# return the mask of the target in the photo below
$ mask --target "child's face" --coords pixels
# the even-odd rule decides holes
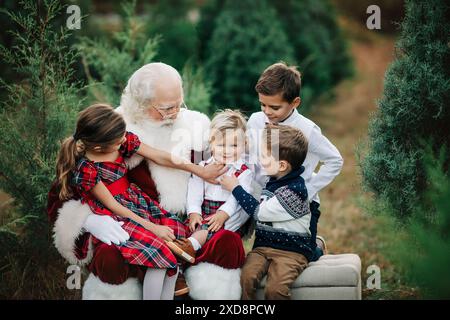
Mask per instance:
[[[276,124],[285,120],[293,111],[295,109],[300,105],[300,99],[301,98],[297,97],[290,103],[283,99],[282,95],[280,94],[275,95],[271,96],[267,96],[260,93],[258,95],[261,106],[261,109],[268,118],[272,124]]]
[[[219,132],[215,134],[212,138],[211,143],[211,150],[215,160],[222,163],[227,164],[235,162],[240,159],[245,150],[245,133],[241,130],[226,130],[226,132]]]
[[[263,169],[264,174],[271,177],[279,177],[289,172],[290,168],[289,164],[284,160],[277,160],[268,149],[266,145],[263,145],[261,149],[260,160],[261,165]]]

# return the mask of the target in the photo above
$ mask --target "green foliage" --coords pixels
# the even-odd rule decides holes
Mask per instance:
[[[270,2],[276,9],[284,30],[288,36],[289,41],[294,48],[295,58],[302,73],[303,89],[302,95],[303,103],[302,110],[308,110],[311,106],[311,102],[318,98],[319,95],[329,90],[341,80],[351,75],[352,71],[351,61],[346,48],[347,44],[341,33],[336,21],[336,14],[334,8],[328,0],[319,1],[311,0],[293,0],[281,1],[271,0]]]
[[[156,55],[157,46],[159,41],[158,37],[149,38],[144,31],[145,24],[136,17],[134,13],[135,9],[135,1],[131,2],[126,2],[122,5],[123,15],[123,24],[121,30],[113,34],[111,41],[104,39],[94,39],[82,37],[77,47],[81,54],[82,60],[89,83],[88,98],[91,101],[96,101],[105,102],[115,106],[119,104],[122,92],[125,87],[128,80],[132,73],[142,66],[152,61]]]
[[[292,47],[290,46],[278,20],[274,9],[269,6],[266,1],[234,0],[228,0],[217,19],[215,28],[208,46],[207,60],[205,64],[205,71],[213,86],[213,105],[220,108],[227,107],[238,108],[247,112],[259,111],[259,105],[254,87],[261,72],[272,63],[282,60],[292,63],[293,59]]]
[[[25,225],[27,229],[36,230],[47,225],[45,208],[48,190],[54,177],[56,156],[59,149],[59,141],[71,131],[76,113],[80,108],[81,100],[77,93],[79,89],[77,82],[72,79],[72,66],[76,57],[75,51],[66,46],[67,34],[63,29],[55,31],[54,20],[61,9],[58,1],[44,1],[38,6],[32,1],[22,1],[23,9],[19,14],[12,11],[5,12],[13,22],[19,25],[19,29],[13,33],[16,45],[11,48],[1,47],[0,54],[5,61],[23,80],[18,83],[8,83],[2,79],[2,84],[8,97],[0,103],[0,147],[2,160],[0,164],[0,188],[13,197],[15,206],[20,214],[18,218],[10,222],[9,226]],[[38,245],[39,240],[45,240],[47,234],[43,232],[37,233],[30,232],[24,233],[33,237],[32,244]],[[13,231],[7,226],[2,226],[0,230],[5,233]]]
[[[292,0],[282,1],[270,0],[269,5],[276,9],[275,30],[281,22],[282,31],[287,37],[287,42],[283,39],[272,39],[273,46],[285,46],[287,51],[292,51],[288,47],[294,47],[292,61],[298,65],[303,77],[303,82],[301,95],[302,99],[302,111],[306,112],[311,108],[311,103],[323,93],[329,90],[341,80],[351,75],[353,71],[350,58],[347,52],[347,44],[341,33],[336,21],[336,14],[333,7],[328,0],[323,1],[303,0]],[[199,49],[198,58],[202,61],[207,61],[211,53],[206,49],[217,27],[224,28],[218,18],[225,6],[226,1],[210,0],[201,8],[201,19],[198,25]],[[247,25],[240,31],[244,34],[257,30],[259,38],[266,38],[265,27],[258,21],[252,20],[253,24]],[[249,14],[240,3],[233,3],[236,11],[242,10],[242,15]],[[265,67],[282,59],[280,55],[267,63]],[[241,50],[241,45],[229,48],[227,52]],[[250,68],[252,64],[241,64],[241,69]],[[255,7],[259,6],[260,2],[254,2]],[[239,25],[243,20],[241,19],[235,23]],[[222,46],[229,46],[225,41]],[[270,25],[273,20],[269,20]],[[251,92],[255,92],[252,87]]]
[[[397,58],[392,64],[386,74],[384,92],[379,104],[379,110],[371,121],[369,129],[368,153],[363,156],[361,163],[364,184],[379,199],[387,202],[393,207],[396,215],[404,216],[412,213],[417,202],[422,196],[426,181],[422,160],[424,155],[423,140],[431,141],[430,146],[435,154],[441,145],[447,144],[450,133],[450,110],[446,105],[450,97],[450,71],[448,67],[450,60],[449,36],[450,24],[450,5],[444,1],[435,0],[424,2],[415,0],[406,2],[406,16],[402,26],[401,36],[397,44]]]
[[[159,35],[151,36],[144,20],[140,19],[135,13],[136,2],[127,1],[122,4],[123,14],[123,24],[120,31],[112,35],[111,42],[103,38],[94,40],[83,36],[77,46],[81,53],[86,74],[89,80],[88,95],[90,102],[98,101],[107,102],[114,106],[119,105],[121,93],[125,87],[130,76],[141,67],[156,60],[161,43]],[[203,72],[201,68],[197,68],[191,63],[187,63],[182,74],[184,80],[185,96],[186,103],[191,108],[207,113],[210,102],[210,85],[203,78]]]
[[[212,34],[216,27],[217,18],[221,11],[226,1],[220,0],[209,0],[204,3],[201,8],[200,13],[200,19],[197,25],[198,44],[197,48],[197,56],[201,62],[204,62],[207,58],[208,45],[210,41]]]
[[[195,1],[191,0],[159,0],[147,7],[146,11],[149,15],[146,21],[146,30],[147,34],[157,34],[161,36],[156,59],[172,66],[178,70],[182,69],[188,60],[195,56],[197,44],[197,36],[195,28],[195,21],[188,16],[193,6]]]
[[[203,70],[200,68],[194,68],[191,63],[187,63],[183,69],[182,75],[183,81],[183,89],[185,98],[185,103],[190,109],[199,111],[205,114],[210,115],[210,101],[211,84],[207,81],[204,78]]]
[[[434,157],[434,152],[430,149],[424,158],[424,164],[428,184],[422,201],[417,202],[410,217],[399,225],[398,220],[391,219],[390,224],[386,224],[390,235],[391,242],[385,253],[390,260],[395,264],[404,279],[409,285],[419,288],[421,295],[426,298],[450,299],[450,279],[447,274],[450,266],[450,178],[446,162],[448,158],[448,151],[443,148],[437,158]]]

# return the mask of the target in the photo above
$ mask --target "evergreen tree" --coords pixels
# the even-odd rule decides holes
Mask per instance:
[[[407,283],[419,289],[421,296],[425,298],[444,299],[450,298],[450,279],[447,275],[450,265],[450,178],[447,165],[449,150],[442,148],[436,159],[433,151],[428,150],[425,156],[424,165],[428,184],[422,201],[418,201],[407,224],[399,228],[395,222],[391,222],[392,232],[390,245],[386,249],[387,256],[392,260]]]
[[[188,62],[183,69],[182,74],[183,83],[184,99],[187,106],[191,109],[199,111],[210,116],[212,115],[210,106],[211,96],[211,90],[212,90],[210,82],[206,81],[204,75],[203,69],[200,67],[195,68],[192,63]]]
[[[397,45],[397,58],[386,72],[384,92],[379,104],[379,109],[370,124],[369,133],[368,153],[363,157],[361,164],[364,183],[376,197],[392,206],[398,216],[402,217],[411,213],[421,197],[426,184],[426,179],[422,163],[424,150],[422,141],[430,141],[431,148],[436,154],[439,147],[448,143],[450,135],[450,110],[447,105],[450,97],[450,47],[450,4],[442,0],[431,0],[426,2],[415,0],[406,1],[406,15],[402,25],[401,35]],[[449,159],[446,158],[447,168]]]
[[[310,109],[310,103],[320,95],[330,89],[342,79],[352,74],[351,61],[346,49],[346,42],[341,33],[336,21],[336,14],[334,8],[328,0],[317,1],[315,0],[289,0],[283,1],[271,0],[270,2],[276,9],[288,38],[294,49],[296,60],[302,73],[303,86],[302,95],[304,109]]]
[[[195,28],[195,21],[189,15],[193,10],[195,0],[159,0],[147,6],[146,11],[150,14],[146,20],[146,30],[147,34],[157,34],[161,36],[156,57],[157,60],[168,64],[179,70],[183,68],[189,59],[195,56],[197,44],[197,36]]]
[[[1,78],[1,84],[6,94],[6,98],[0,102],[0,188],[13,198],[12,208],[2,214],[0,230],[0,265],[2,266],[0,274],[0,296],[9,290],[29,298],[38,292],[38,297],[55,289],[54,285],[59,279],[38,279],[52,262],[59,260],[52,244],[46,210],[47,194],[55,177],[55,164],[60,141],[72,132],[76,116],[83,101],[78,94],[80,86],[73,78],[73,67],[77,53],[67,45],[68,33],[55,22],[61,15],[62,9],[57,0],[35,1],[21,1],[21,11],[3,11],[18,27],[13,29],[14,47],[8,48],[0,45],[0,55],[5,62],[15,73],[19,81],[13,83]],[[11,281],[20,274],[20,283]]]
[[[90,101],[105,102],[115,106],[119,105],[121,94],[126,85],[129,78],[135,71],[145,64],[150,63],[156,56],[159,38],[157,37],[149,38],[145,31],[145,23],[135,15],[135,1],[132,2],[125,2],[122,4],[123,24],[121,30],[113,34],[111,40],[103,38],[95,39],[84,37],[80,38],[80,43],[76,46],[80,52],[86,75],[89,82],[89,88],[88,93]]]
[[[215,30],[217,18],[222,10],[225,3],[225,1],[221,0],[208,0],[201,6],[200,13],[200,19],[196,26],[198,39],[197,52],[197,56],[200,62],[204,62],[207,58],[207,48],[213,32]]]
[[[234,107],[249,112],[259,110],[259,105],[254,87],[260,74],[267,66],[281,60],[293,63],[292,47],[290,46],[278,20],[274,9],[269,6],[266,1],[236,0],[228,0],[224,5],[223,9],[217,19],[211,39],[208,45],[208,52],[205,64],[205,71],[213,86],[213,106],[218,107]]]
[[[292,0],[282,1],[270,0],[269,5],[276,9],[276,13],[283,29],[288,38],[288,42],[293,48],[293,59],[298,66],[302,73],[302,112],[306,111],[311,107],[311,103],[321,94],[329,90],[342,79],[352,74],[351,60],[347,52],[347,44],[336,22],[336,14],[333,7],[328,0],[321,1],[305,0]],[[218,23],[218,15],[222,12],[226,2],[217,0],[209,0],[201,7],[201,18],[198,24],[197,29],[199,40],[199,49],[198,56],[201,61],[206,61],[209,56],[207,46]],[[264,38],[265,34],[260,32],[259,37]],[[239,3],[234,6],[239,11]],[[260,28],[256,24],[253,28]],[[256,7],[259,2],[255,2]]]
[[[114,106],[119,105],[122,92],[132,74],[141,67],[155,60],[159,49],[160,37],[149,35],[144,21],[135,14],[136,3],[128,1],[122,4],[123,18],[123,24],[121,30],[112,35],[112,40],[102,39],[81,38],[78,47],[81,53],[86,74],[89,81],[88,95],[91,102],[98,101],[107,102]],[[210,103],[210,85],[203,80],[203,74],[201,69],[197,70],[192,64],[188,64],[185,69],[187,74],[181,75],[185,81],[185,101],[190,108],[206,112]]]

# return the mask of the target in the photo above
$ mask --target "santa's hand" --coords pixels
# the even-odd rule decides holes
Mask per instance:
[[[101,241],[109,245],[112,243],[118,245],[127,241],[130,237],[128,233],[122,228],[123,222],[118,222],[109,216],[104,215],[90,214],[86,219],[83,228],[88,232]]]

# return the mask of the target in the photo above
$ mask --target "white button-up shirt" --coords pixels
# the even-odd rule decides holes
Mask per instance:
[[[218,209],[227,213],[231,217],[225,223],[225,229],[233,231],[237,231],[247,220],[249,218],[248,214],[244,211],[230,192],[222,188],[222,187],[219,183],[218,185],[207,182],[195,175],[191,175],[188,186],[187,203],[187,214],[196,213],[202,215],[201,207],[204,200],[221,201],[225,201]],[[238,177],[239,183],[247,192],[251,193],[252,191],[251,184],[254,177],[253,172],[249,169],[245,169]],[[242,158],[234,163],[229,165],[229,169],[225,174],[230,176],[235,174],[235,172],[241,170],[241,167],[246,163]],[[200,162],[199,165],[204,166],[215,161],[212,156],[209,160]]]
[[[288,125],[301,130],[308,140],[308,152],[305,160],[303,164],[305,170],[302,175],[304,179],[307,188],[309,201],[313,201],[320,202],[318,192],[332,182],[335,177],[339,174],[343,165],[343,159],[337,148],[321,133],[321,129],[312,121],[303,116],[295,109],[291,115],[286,119],[278,124],[283,125]],[[252,148],[259,148],[260,136],[266,124],[270,122],[266,115],[262,112],[257,112],[252,114],[248,122],[247,126],[252,144],[257,144]],[[268,180],[261,171],[261,166],[257,163],[254,169],[257,181],[262,185]],[[317,173],[315,171],[320,161],[322,165]]]

